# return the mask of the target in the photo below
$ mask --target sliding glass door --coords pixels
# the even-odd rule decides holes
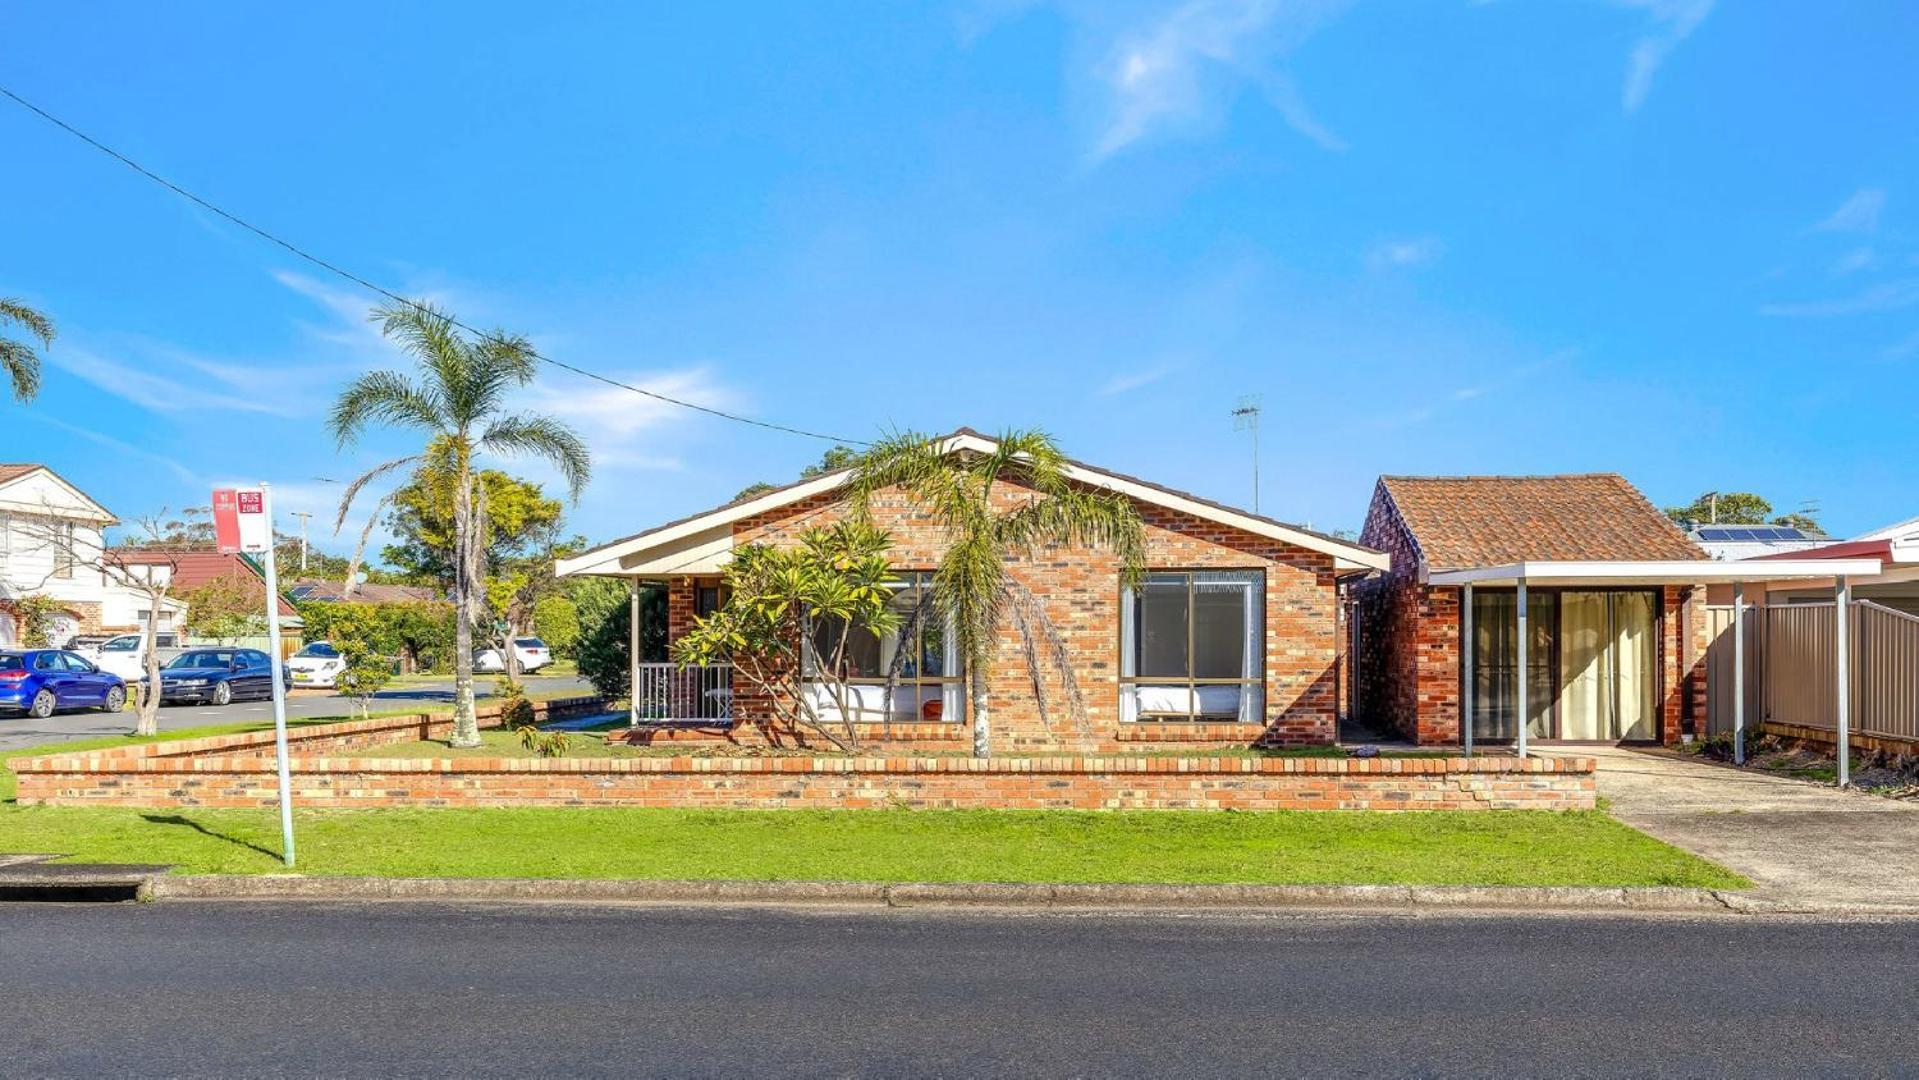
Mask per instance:
[[[1657,595],[1645,590],[1532,590],[1529,596],[1528,737],[1584,741],[1652,740],[1657,738]],[[1513,591],[1480,590],[1474,596],[1473,730],[1476,740],[1509,741],[1515,738],[1516,595]]]

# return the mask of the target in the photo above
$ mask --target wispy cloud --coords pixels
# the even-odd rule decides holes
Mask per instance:
[[[205,479],[178,460],[123,441],[89,428],[62,421],[39,410],[27,410],[17,414],[47,425],[73,436],[112,450],[119,454],[160,465],[184,482],[210,488]]]
[[[1370,427],[1382,430],[1397,430],[1425,423],[1452,409],[1494,393],[1508,390],[1551,368],[1571,361],[1580,353],[1577,348],[1569,347],[1558,350],[1538,360],[1513,367],[1494,377],[1492,382],[1458,387],[1445,394],[1398,413],[1386,413],[1373,418]]]
[[[1835,276],[1844,276],[1869,267],[1876,261],[1876,253],[1871,246],[1856,249],[1847,253],[1834,262],[1830,268],[1830,273]]]
[[[1886,199],[1886,192],[1880,188],[1867,188],[1857,191],[1825,219],[1813,226],[1814,231],[1869,233],[1877,231]]]
[[[1259,90],[1295,131],[1326,149],[1343,149],[1346,144],[1313,115],[1282,61],[1346,4],[1332,0],[1283,3],[1278,0],[1187,0],[1146,24],[1121,34],[1108,50],[1098,72],[1109,100],[1109,115],[1094,150],[1095,159],[1105,158],[1164,128],[1192,130],[1214,125],[1233,98],[1249,87]]]
[[[1902,340],[1882,350],[1880,355],[1883,360],[1894,362],[1902,361],[1919,355],[1919,332],[1916,332]]]
[[[1629,54],[1626,75],[1622,91],[1622,106],[1627,113],[1635,112],[1646,101],[1655,74],[1672,52],[1693,33],[1711,12],[1714,0],[1617,0],[1621,5],[1645,12],[1651,25],[1635,42]]]
[[[1099,396],[1112,396],[1138,389],[1159,381],[1174,370],[1173,365],[1161,365],[1156,367],[1134,372],[1117,374],[1108,380],[1097,392]]]
[[[129,339],[113,348],[120,356],[111,358],[85,347],[65,344],[49,353],[49,361],[105,391],[156,412],[224,411],[289,416],[301,412],[301,396],[266,390],[278,381],[264,370],[197,358],[170,346]]]
[[[619,469],[677,470],[684,464],[668,449],[678,443],[659,438],[663,431],[676,422],[698,414],[618,387],[568,377],[538,381],[523,394],[522,407],[561,418],[576,428],[587,441],[596,468]],[[665,371],[613,371],[607,376],[620,382],[704,406],[729,410],[743,407],[739,395],[704,366]]]
[[[1426,265],[1436,261],[1445,253],[1444,241],[1432,236],[1417,237],[1382,240],[1369,247],[1366,254],[1366,264],[1373,269],[1409,268]]]
[[[1852,297],[1821,301],[1764,305],[1758,310],[1764,315],[1794,317],[1829,317],[1876,313],[1903,309],[1919,303],[1919,277],[1878,285]]]

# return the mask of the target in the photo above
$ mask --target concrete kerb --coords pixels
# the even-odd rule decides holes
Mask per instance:
[[[1762,913],[1774,910],[1758,905],[1733,903],[1729,895],[1706,889],[1670,888],[1348,885],[1222,885],[800,882],[309,877],[298,875],[164,875],[153,878],[148,895],[155,899],[401,901],[464,901],[607,902],[656,904],[815,905],[908,908],[975,908],[1157,911],[1335,909],[1397,911]]]

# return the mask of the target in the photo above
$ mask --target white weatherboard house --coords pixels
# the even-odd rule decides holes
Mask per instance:
[[[56,599],[62,610],[54,621],[52,641],[63,645],[77,635],[131,632],[145,628],[148,602],[142,593],[111,581],[103,571],[86,565],[102,549],[105,529],[118,522],[109,510],[45,466],[37,464],[0,464],[0,646],[19,644],[21,629],[14,614],[13,600],[38,594]],[[161,610],[159,630],[171,630],[184,623],[185,603],[170,598]],[[165,567],[153,571],[165,575]]]

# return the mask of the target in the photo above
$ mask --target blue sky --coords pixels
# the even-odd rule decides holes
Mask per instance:
[[[1917,7],[1906,3],[1740,4],[1696,0],[1099,3],[655,5],[12,5],[0,10],[0,82],[228,209],[397,289],[450,304],[467,320],[526,332],[554,357],[727,409],[859,438],[881,427],[1045,426],[1077,457],[1229,502],[1249,501],[1248,446],[1227,415],[1242,394],[1263,396],[1263,511],[1323,528],[1356,527],[1377,474],[1620,470],[1662,504],[1711,488],[1761,491],[1786,510],[1813,499],[1839,534],[1919,513],[1919,184]],[[338,454],[319,420],[336,389],[360,371],[399,363],[363,320],[373,299],[173,197],[9,104],[0,102],[0,291],[42,306],[61,326],[38,402],[0,407],[0,459],[44,460],[126,517],[200,502],[214,482],[271,479],[283,506],[327,517],[340,479],[408,445],[385,435]],[[680,412],[549,370],[524,403],[564,415],[590,437],[599,466],[572,522],[602,540],[720,502],[749,481],[790,479],[823,445]]]

